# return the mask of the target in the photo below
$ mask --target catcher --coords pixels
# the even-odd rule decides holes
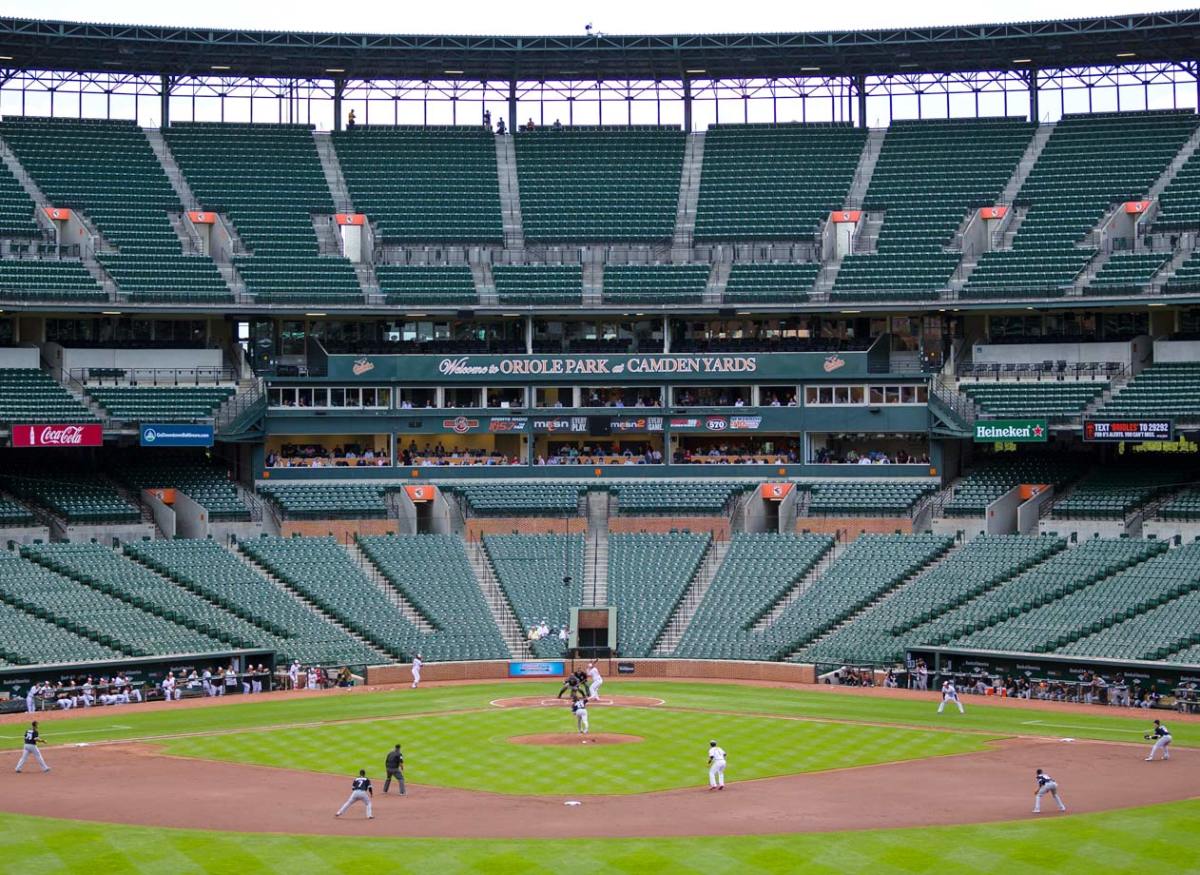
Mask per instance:
[[[568,675],[558,693],[556,698],[561,698],[563,694],[569,690],[571,694],[571,703],[588,697],[587,684],[587,677],[585,671],[576,671]]]

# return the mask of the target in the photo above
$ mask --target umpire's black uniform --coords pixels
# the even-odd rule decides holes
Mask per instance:
[[[382,793],[386,794],[393,778],[398,782],[399,795],[406,795],[405,780],[403,770],[404,758],[399,745],[394,748],[387,756],[385,762],[386,777]]]

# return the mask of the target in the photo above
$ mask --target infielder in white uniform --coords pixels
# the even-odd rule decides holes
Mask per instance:
[[[1161,721],[1156,719],[1154,722],[1154,727],[1153,732],[1144,736],[1147,740],[1154,739],[1154,745],[1146,761],[1153,761],[1155,754],[1161,750],[1161,760],[1169,760],[1169,745],[1171,744],[1172,738],[1170,731]]]
[[[373,789],[370,781],[365,774],[365,770],[360,770],[359,776],[352,781],[352,792],[347,800],[336,813],[334,817],[340,817],[353,803],[360,802],[365,805],[368,819],[373,819],[372,803]]]
[[[412,688],[417,688],[420,682],[421,676],[421,670],[423,662],[420,652],[414,655],[412,662]]]
[[[1066,807],[1059,794],[1057,782],[1039,767],[1036,771],[1036,779],[1038,786],[1035,792],[1035,804],[1032,813],[1040,813],[1041,800],[1044,795],[1050,794],[1058,806],[1060,811],[1066,811]]]
[[[718,744],[716,740],[711,740],[708,753],[709,773],[709,790],[723,790],[725,786],[724,774],[726,766],[726,753]]]
[[[589,681],[589,700],[599,701],[599,689],[603,683],[603,679],[594,661],[589,662],[587,673]]]
[[[963,705],[959,699],[957,691],[952,681],[947,680],[942,683],[942,699],[936,713],[942,713],[947,702],[951,701],[956,704],[960,713],[964,713]]]
[[[586,736],[589,732],[589,720],[586,707],[586,701],[583,699],[574,700],[571,707],[576,719],[578,734]]]
[[[27,760],[32,755],[41,766],[43,772],[49,772],[50,768],[44,760],[38,748],[40,741],[40,735],[37,721],[33,721],[29,730],[24,734],[23,751],[15,770],[19,774]]]

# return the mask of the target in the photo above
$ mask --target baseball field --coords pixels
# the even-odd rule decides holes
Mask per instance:
[[[31,764],[14,774],[25,715],[2,718],[0,742],[11,762],[0,771],[0,872],[184,872],[435,871],[520,872],[553,869],[633,872],[886,871],[1057,872],[1200,871],[1200,842],[1193,828],[1200,814],[1200,720],[1177,715],[965,697],[966,713],[937,713],[935,695],[895,691],[613,679],[591,711],[591,738],[584,745],[553,681],[478,683],[282,694],[40,715],[48,774]],[[405,752],[408,796],[382,795],[384,756],[398,742]],[[1175,730],[1171,761],[1144,762],[1150,746],[1142,738],[1159,715]],[[335,818],[360,767],[374,780],[374,820],[359,805]],[[1033,815],[1034,770],[1041,766],[1058,781],[1068,813],[1045,799],[1042,814]],[[709,792],[706,759],[710,738],[728,751],[727,791]]]

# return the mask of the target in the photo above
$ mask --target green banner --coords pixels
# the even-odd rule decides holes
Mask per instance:
[[[974,423],[974,442],[1036,443],[1046,442],[1048,438],[1047,419],[1000,419],[998,420],[979,420]]]

